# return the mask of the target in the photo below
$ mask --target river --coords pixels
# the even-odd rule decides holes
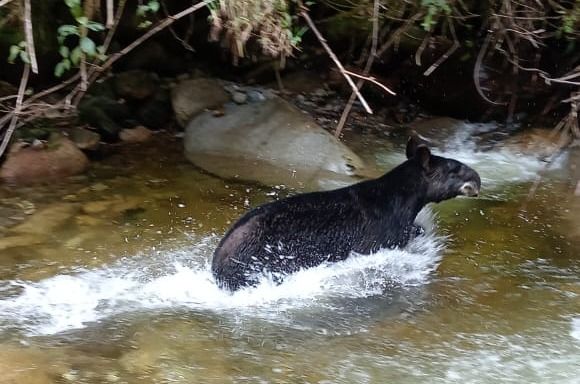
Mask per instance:
[[[563,157],[546,173],[534,199],[527,201],[528,190],[544,163],[505,149],[479,151],[465,137],[459,146],[451,144],[438,153],[466,162],[482,175],[482,196],[476,199],[460,198],[429,207],[419,217],[429,230],[403,250],[387,250],[300,272],[277,286],[266,280],[260,286],[229,294],[218,290],[208,269],[212,251],[230,223],[252,206],[296,192],[282,186],[268,187],[222,180],[198,170],[183,159],[179,140],[165,139],[161,150],[122,148],[95,165],[88,175],[63,184],[0,190],[3,204],[33,206],[35,213],[56,205],[70,210],[70,217],[41,236],[28,234],[32,242],[0,251],[0,383],[473,383],[580,383],[580,240],[569,217],[573,205]],[[350,146],[384,171],[403,160],[401,144],[376,136],[351,138]],[[17,236],[5,229],[5,236]]]

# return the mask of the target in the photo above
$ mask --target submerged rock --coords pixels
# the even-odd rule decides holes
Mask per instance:
[[[89,167],[89,161],[85,155],[77,147],[72,141],[64,137],[57,137],[49,142],[45,148],[39,148],[27,147],[9,153],[6,160],[0,169],[0,179],[9,184],[27,184],[57,180],[84,172]]]
[[[0,345],[0,371],[2,374],[0,377],[0,384],[14,384],[18,383],[35,384],[54,384],[60,382],[59,377],[62,377],[70,369],[63,354],[53,349],[49,351],[33,348],[27,348],[5,345]]]
[[[10,229],[10,232],[19,234],[40,235],[50,235],[57,229],[61,227],[73,217],[79,209],[79,205],[72,203],[57,203],[42,209],[31,215],[29,219],[22,223]]]
[[[18,235],[8,236],[0,238],[0,251],[17,247],[28,247],[39,244],[43,243],[45,239],[44,237],[40,236],[24,234],[25,235]]]
[[[368,174],[367,170],[361,159],[347,147],[330,134],[317,125],[311,118],[277,96],[271,96],[263,102],[242,105],[226,104],[223,116],[217,117],[207,111],[190,122],[186,129],[184,141],[186,157],[196,165],[212,173],[225,178],[237,178],[269,185],[285,184],[291,186],[312,188],[316,189],[351,183]]]
[[[216,80],[204,78],[199,78],[195,79],[187,80],[181,82],[174,87],[172,91],[172,104],[176,117],[177,121],[182,127],[186,126],[190,119],[194,117],[208,108],[215,108],[220,106],[229,101],[229,96],[222,86]]]
[[[82,207],[82,212],[88,215],[102,214],[105,213],[110,216],[118,215],[125,212],[142,208],[144,203],[143,198],[137,197],[123,197],[119,196],[109,200],[102,200],[85,203]]]

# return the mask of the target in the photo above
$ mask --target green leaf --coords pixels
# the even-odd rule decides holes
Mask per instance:
[[[24,63],[29,64],[30,64],[30,57],[27,51],[21,50],[19,53],[20,58]]]
[[[72,34],[78,35],[78,27],[73,25],[61,25],[57,30],[58,35],[64,36],[65,37]]]
[[[148,6],[149,10],[154,13],[155,13],[159,10],[160,6],[159,2],[155,0],[151,0],[153,1],[149,1]]]
[[[97,45],[97,53],[96,58],[101,61],[105,61],[107,58],[105,47],[103,45],[99,45],[98,47]]]
[[[64,58],[68,58],[70,51],[68,47],[66,46],[61,46],[59,49],[59,51],[60,55]]]
[[[79,24],[83,26],[87,26],[89,19],[85,16],[79,16],[81,17],[77,17],[76,20]]]
[[[138,25],[138,28],[142,29],[145,28],[149,27],[152,23],[152,22],[147,20],[142,22]]]
[[[26,48],[27,44],[26,41],[22,41],[17,45],[21,48]]]
[[[60,77],[64,74],[65,70],[65,66],[63,61],[57,63],[54,70],[54,74],[56,77]]]
[[[148,10],[149,9],[147,5],[139,5],[136,12],[137,16],[142,17],[145,15]]]
[[[103,25],[103,24],[97,22],[89,21],[86,25],[87,28],[93,31],[102,31],[106,28]]]
[[[80,0],[64,0],[65,4],[70,8],[79,7],[80,5]]]
[[[11,64],[13,64],[15,59],[17,58],[21,50],[21,48],[17,45],[12,45],[11,47],[10,45],[8,61]]]
[[[70,57],[70,61],[76,66],[79,64],[82,53],[81,50],[82,49],[78,46],[72,50]]]
[[[96,53],[96,46],[93,40],[88,37],[84,36],[86,37],[81,38],[80,43],[80,47],[82,51],[83,52],[90,56],[94,56]]]

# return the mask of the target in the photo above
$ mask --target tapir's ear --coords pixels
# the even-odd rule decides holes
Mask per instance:
[[[421,165],[423,169],[428,170],[429,170],[429,162],[431,155],[430,149],[425,145],[421,144],[422,145],[418,145],[416,149],[415,156]]]
[[[415,157],[416,152],[419,145],[419,142],[417,137],[416,134],[412,134],[409,138],[406,148],[406,155],[407,159],[411,159],[411,158]]]

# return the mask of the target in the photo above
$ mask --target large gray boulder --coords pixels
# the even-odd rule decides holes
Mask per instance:
[[[224,114],[220,117],[206,111],[193,119],[186,128],[184,141],[186,157],[196,165],[223,178],[254,181],[267,185],[277,185],[282,184],[294,187],[310,189],[324,189],[352,183],[370,174],[362,160],[346,146],[320,127],[309,117],[277,96],[270,95],[263,101],[240,105],[230,103],[224,106]]]

